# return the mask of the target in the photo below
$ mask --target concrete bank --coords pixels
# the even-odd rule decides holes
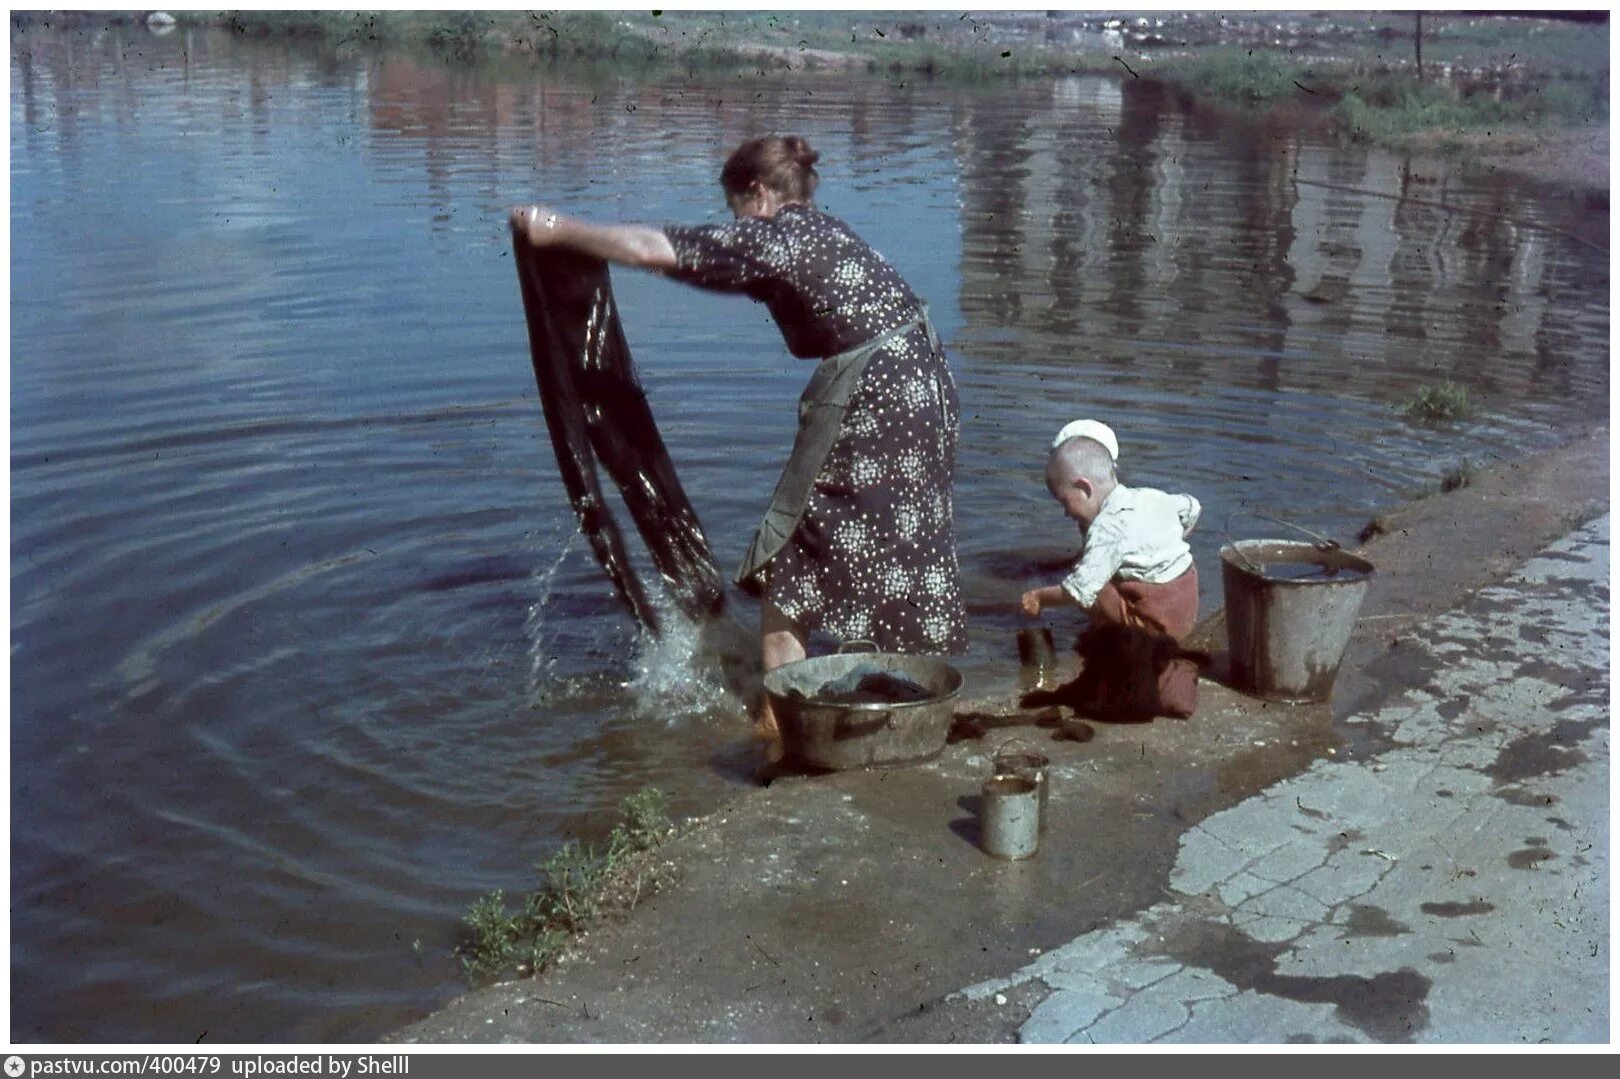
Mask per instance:
[[[1005,1002],[1015,989],[1029,1011],[1008,1024],[1024,1042],[1604,1042],[1609,1034],[1609,524],[1607,514],[1550,546],[1510,578],[1412,632],[1407,647],[1424,655],[1432,673],[1387,704],[1349,721],[1378,724],[1389,744],[1362,761],[1327,760],[1195,825],[1182,837],[1165,899],[1133,916],[1079,937],[1009,975],[973,986],[949,1000],[925,1026],[957,1027],[975,1004]]]
[[[1045,727],[1009,702],[980,702],[963,716],[958,740],[927,765],[784,780],[750,791],[664,848],[675,882],[628,918],[581,939],[572,957],[538,978],[482,988],[396,1035],[407,1042],[1214,1040],[1481,1038],[1492,1014],[1466,995],[1494,977],[1509,986],[1505,1008],[1527,1005],[1526,1026],[1496,1026],[1495,1042],[1529,1031],[1533,1007],[1513,996],[1546,988],[1515,973],[1533,957],[1551,978],[1579,954],[1607,973],[1607,522],[1526,563],[1608,508],[1608,432],[1478,475],[1468,488],[1403,506],[1365,550],[1379,567],[1333,706],[1277,706],[1204,683],[1199,714],[1187,722]],[[972,811],[989,753],[1010,737],[1033,740],[1054,759],[1050,826],[1040,854],[1028,863],[994,863],[977,850]],[[1579,987],[1595,1010],[1526,1035],[1578,1041],[1607,1024],[1606,985]],[[1424,834],[1408,829],[1418,816],[1454,831]],[[1448,972],[1468,972],[1462,989],[1444,987]],[[1449,1017],[1466,1011],[1478,1021],[1466,1029]]]

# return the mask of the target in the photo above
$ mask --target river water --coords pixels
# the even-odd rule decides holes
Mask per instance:
[[[202,33],[13,32],[11,58],[11,915],[13,1040],[190,1042],[370,1039],[445,1001],[462,987],[452,950],[466,903],[487,890],[529,887],[532,867],[567,835],[601,835],[620,797],[652,782],[691,813],[744,786],[752,752],[734,702],[692,672],[679,639],[653,650],[639,642],[574,528],[539,414],[503,214],[536,198],[593,219],[719,220],[718,166],[736,141],[767,129],[801,131],[824,153],[821,200],[889,256],[930,303],[957,370],[964,412],[956,520],[974,628],[969,693],[1014,685],[1017,592],[1056,578],[1077,537],[1044,492],[1039,469],[1050,433],[1081,414],[1114,424],[1129,481],[1196,493],[1206,508],[1195,549],[1213,605],[1221,539],[1279,534],[1263,513],[1348,540],[1372,511],[1423,491],[1464,458],[1481,466],[1556,442],[1563,426],[1608,415],[1608,266],[1606,214],[1296,131],[1225,124],[1127,76],[964,87],[873,76],[629,77],[585,70],[465,69],[406,54],[329,55]],[[790,360],[762,308],[625,271],[615,286],[656,417],[724,566],[733,565],[775,481],[808,365]],[[1419,387],[1448,378],[1466,386],[1482,411],[1466,424],[1422,427],[1395,410]]]

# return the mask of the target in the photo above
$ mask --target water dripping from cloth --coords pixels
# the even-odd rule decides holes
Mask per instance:
[[[537,571],[530,580],[535,598],[529,606],[524,623],[524,634],[528,645],[529,663],[526,696],[531,699],[540,697],[559,659],[547,637],[545,615],[551,599],[557,575],[581,534],[580,528],[576,526],[563,540],[557,554],[548,566]]]
[[[761,693],[758,638],[728,614],[697,621],[687,618],[667,599],[658,598],[661,634],[640,633],[634,675],[627,683],[637,715],[659,718],[667,722],[690,716],[745,715],[750,701]]]

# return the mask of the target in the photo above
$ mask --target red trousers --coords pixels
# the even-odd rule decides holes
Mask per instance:
[[[1182,652],[1180,643],[1195,627],[1198,604],[1198,580],[1195,566],[1183,574],[1164,585],[1118,580],[1105,586],[1088,612],[1094,627],[1102,627],[1109,646],[1087,662],[1100,661],[1121,668],[1105,679],[1127,707],[1133,703],[1138,711],[1186,718],[1196,709],[1198,666]],[[1108,633],[1106,627],[1116,627],[1123,632]]]

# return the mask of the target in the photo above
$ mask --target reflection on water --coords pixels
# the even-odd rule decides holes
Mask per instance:
[[[13,1037],[20,1040],[328,1040],[375,1036],[456,993],[455,921],[477,893],[530,885],[530,866],[566,835],[599,833],[622,795],[655,782],[691,812],[746,781],[750,748],[726,672],[690,658],[746,654],[748,632],[728,629],[724,645],[640,645],[570,519],[535,402],[503,208],[537,198],[599,219],[708,220],[722,209],[714,178],[729,146],[760,130],[801,130],[824,153],[823,201],[895,261],[931,306],[951,349],[964,403],[958,528],[974,620],[969,693],[1016,687],[1016,595],[1057,575],[1077,541],[1039,482],[1049,433],[1079,414],[1104,418],[1118,430],[1128,480],[1194,492],[1206,506],[1194,553],[1209,568],[1225,535],[1274,534],[1263,513],[1346,538],[1373,508],[1424,487],[1464,456],[1478,465],[1552,442],[1560,425],[1607,413],[1608,258],[1569,236],[1606,237],[1607,217],[1463,179],[1443,166],[1319,142],[1290,130],[1227,126],[1138,80],[1072,79],[984,88],[797,76],[634,82],[609,74],[459,69],[399,56],[322,56],[182,29],[160,39],[131,31],[18,34],[11,39]],[[615,285],[656,415],[723,564],[736,559],[774,483],[807,367],[790,360],[760,308],[623,273]],[[1441,377],[1464,383],[1485,411],[1463,427],[1414,427],[1391,407]]]

